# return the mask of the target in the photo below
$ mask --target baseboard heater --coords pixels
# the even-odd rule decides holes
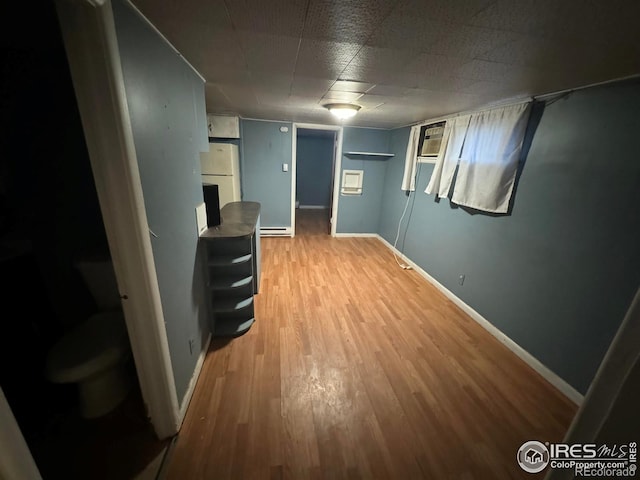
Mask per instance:
[[[291,227],[271,227],[267,228],[260,228],[260,236],[291,236]]]

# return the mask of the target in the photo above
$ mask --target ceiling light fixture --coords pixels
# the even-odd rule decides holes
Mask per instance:
[[[362,108],[358,105],[345,103],[332,103],[324,105],[333,115],[340,119],[345,119],[353,117]]]

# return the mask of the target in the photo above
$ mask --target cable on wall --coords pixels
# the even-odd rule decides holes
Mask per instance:
[[[405,263],[400,263],[400,262],[396,253],[397,249],[397,243],[399,239],[401,227],[402,222],[406,214],[410,199],[415,191],[409,190],[403,211],[398,223],[398,227],[396,236],[393,244],[394,250],[393,252],[394,258],[399,267],[405,270],[410,270],[413,268],[411,266]],[[416,170],[414,173],[415,176],[414,179],[418,179],[421,164],[418,161]],[[408,229],[408,222],[407,227]]]

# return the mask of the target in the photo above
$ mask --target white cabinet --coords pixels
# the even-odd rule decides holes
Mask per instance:
[[[233,116],[207,114],[208,132],[208,136],[211,138],[240,138],[239,129],[239,117]]]

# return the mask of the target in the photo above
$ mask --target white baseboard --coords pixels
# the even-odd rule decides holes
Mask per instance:
[[[577,405],[581,405],[585,397],[581,394],[565,381],[525,350],[452,292],[425,271],[417,264],[407,257],[380,235],[375,235],[379,240],[424,278],[437,288],[448,298],[459,307],[468,315],[525,362],[568,398]]]
[[[318,205],[299,205],[298,209],[326,209],[330,208],[328,206]]]
[[[370,238],[379,238],[379,235],[374,233],[336,233],[335,232],[334,237],[345,238],[355,237]]]
[[[193,393],[209,348],[212,337],[212,333],[209,333],[204,347],[201,351],[196,364],[193,374],[191,378],[186,392],[182,400],[179,415],[179,424],[181,425],[184,419],[185,414],[192,397]]]

